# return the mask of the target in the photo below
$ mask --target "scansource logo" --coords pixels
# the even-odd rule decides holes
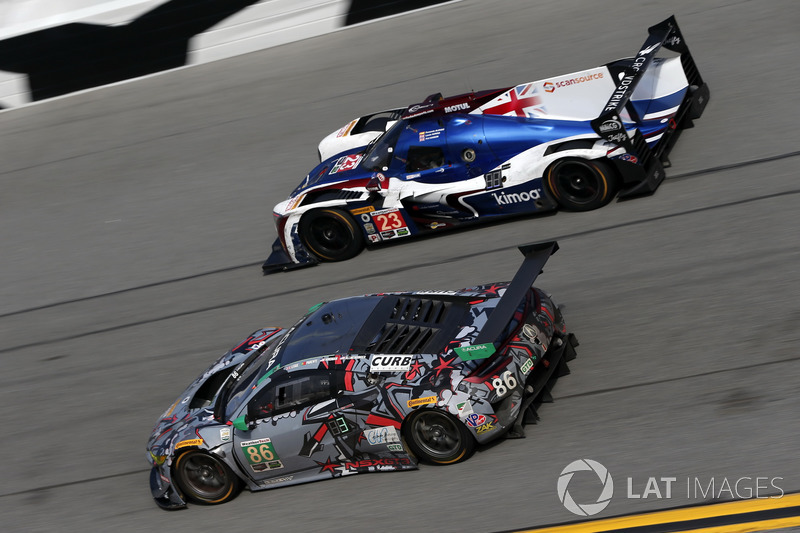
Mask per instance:
[[[606,468],[598,462],[590,459],[579,459],[569,464],[562,470],[557,483],[557,491],[559,499],[566,509],[579,516],[592,516],[604,510],[608,505],[613,495],[614,486],[612,477]],[[600,494],[595,503],[580,504],[575,501],[567,488],[575,473],[580,471],[591,471],[596,474],[602,486]]]

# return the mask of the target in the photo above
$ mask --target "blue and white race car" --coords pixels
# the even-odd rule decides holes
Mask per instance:
[[[329,261],[345,260],[355,256],[366,246],[505,216],[538,213],[561,208],[576,211],[594,210],[613,200],[653,193],[664,179],[668,155],[681,130],[689,127],[700,117],[709,99],[709,90],[701,77],[673,16],[650,28],[648,37],[634,57],[617,60],[599,67],[505,88],[469,93],[450,97],[434,94],[418,104],[359,117],[323,139],[319,147],[321,163],[313,169],[287,199],[274,208],[278,237],[263,268],[265,273]],[[662,48],[673,52],[670,57],[655,57]]]

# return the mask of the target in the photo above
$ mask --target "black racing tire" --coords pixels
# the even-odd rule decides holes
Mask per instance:
[[[444,465],[457,463],[467,459],[474,453],[476,442],[473,436],[462,422],[449,414],[438,409],[422,409],[410,415],[403,425],[403,434],[406,442],[416,457],[422,461],[437,465]]]
[[[301,218],[299,226],[299,234],[303,243],[310,252],[323,261],[333,262],[347,260],[359,254],[364,249],[364,240],[361,230],[350,216],[342,210],[333,208],[322,208],[307,212]]]
[[[212,455],[199,450],[192,450],[179,455],[173,467],[173,478],[184,497],[191,502],[204,505],[211,505],[224,503],[234,498],[241,491],[241,481],[224,462]]]
[[[564,158],[553,163],[545,172],[544,181],[549,193],[563,209],[574,211],[587,211],[596,209],[605,205],[611,201],[617,193],[618,181],[615,171],[602,161],[590,160],[579,158]]]

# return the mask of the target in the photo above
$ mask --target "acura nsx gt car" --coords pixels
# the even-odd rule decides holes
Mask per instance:
[[[341,299],[315,305],[293,326],[261,328],[225,354],[188,387],[158,421],[147,445],[152,495],[161,508],[181,508],[189,501],[204,504],[222,503],[234,497],[244,485],[252,491],[359,473],[415,469],[419,460],[442,465],[466,460],[478,445],[506,436],[524,437],[524,423],[536,421],[539,404],[552,400],[550,390],[557,378],[568,373],[567,362],[575,357],[576,338],[567,331],[561,312],[548,295],[531,285],[558,244],[550,242],[519,247],[526,257],[512,281],[463,289],[374,294]]]
[[[710,95],[673,16],[649,29],[649,36],[635,56],[590,69],[510,87],[446,97],[435,93],[419,104],[358,117],[321,141],[319,149],[322,161],[287,198],[273,209],[278,236],[263,267],[265,273],[326,261],[346,260],[356,255],[366,246],[500,217],[543,212],[560,208],[578,211],[599,208],[616,197],[626,198],[653,193],[664,179],[669,153],[680,131],[701,115]],[[674,57],[655,57],[661,48],[672,51]]]

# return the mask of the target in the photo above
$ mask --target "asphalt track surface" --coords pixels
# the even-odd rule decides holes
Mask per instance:
[[[767,477],[785,492],[799,491],[800,261],[799,107],[797,101],[800,8],[794,0],[678,2],[468,0],[265,51],[5,112],[0,115],[0,400],[3,412],[0,505],[3,531],[410,531],[496,531],[576,520],[558,501],[555,482],[564,466],[578,458],[604,463],[616,480],[615,497],[599,518],[699,502],[677,483],[745,478]],[[229,504],[168,513],[157,508],[150,497],[144,446],[156,418],[210,361],[263,325],[288,325],[317,301],[380,290],[460,287],[511,278],[521,259],[516,244],[554,238],[562,245],[537,282],[564,304],[568,325],[580,338],[579,355],[526,439],[503,441],[459,465],[352,477],[239,496]],[[667,180],[654,196],[610,205],[595,212],[529,218],[369,251],[352,261],[264,277],[259,268],[275,235],[270,213],[314,164],[316,141],[357,115],[445,93],[505,86],[594,66],[633,53],[644,40],[646,28],[675,13],[713,97],[702,119],[682,136],[673,153]],[[649,477],[678,477],[672,498],[627,499],[626,479],[640,495]],[[575,500],[597,498],[597,486],[575,480]]]

